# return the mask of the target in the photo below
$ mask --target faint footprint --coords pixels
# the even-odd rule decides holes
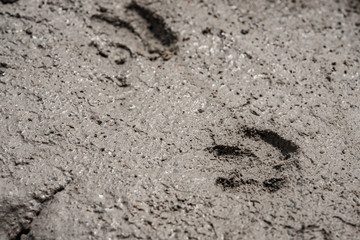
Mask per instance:
[[[104,7],[100,7],[99,12],[91,16],[92,26],[99,35],[103,34],[107,36],[110,41],[96,42],[94,41],[89,44],[96,48],[100,56],[111,59],[116,63],[120,65],[126,62],[124,51],[128,53],[128,57],[132,58],[138,55],[148,57],[151,61],[161,57],[165,60],[169,60],[173,54],[176,54],[177,50],[178,35],[168,26],[163,17],[152,10],[134,1],[128,5],[120,15],[116,14],[110,9]]]

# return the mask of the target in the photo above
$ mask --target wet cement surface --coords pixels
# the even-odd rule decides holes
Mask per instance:
[[[157,1],[33,0],[3,1],[0,7],[0,239],[313,239],[359,239],[360,231],[360,83],[359,78],[360,36],[360,1],[299,1],[239,1],[163,0]]]

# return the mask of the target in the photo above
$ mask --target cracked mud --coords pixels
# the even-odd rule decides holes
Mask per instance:
[[[360,153],[359,64],[360,4],[357,0],[331,1],[276,1],[270,0],[248,1],[206,1],[194,0],[184,1],[28,0],[0,0],[0,239],[273,239],[357,239],[360,234],[360,176],[359,159]]]

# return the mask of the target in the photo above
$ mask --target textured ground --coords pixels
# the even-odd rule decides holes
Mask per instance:
[[[360,63],[360,2],[356,0],[279,1],[275,0],[244,1],[160,0],[155,1],[101,0],[1,0],[0,5],[0,239],[313,239],[360,239]]]

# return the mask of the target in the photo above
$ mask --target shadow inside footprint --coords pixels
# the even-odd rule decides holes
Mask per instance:
[[[225,155],[234,156],[250,156],[255,157],[251,150],[247,149],[242,149],[236,146],[217,145],[216,146],[209,148],[208,147],[209,152],[213,152],[218,156],[227,156]]]
[[[242,130],[248,138],[249,137],[254,138],[258,138],[278,149],[284,157],[285,159],[290,157],[289,154],[296,153],[297,153],[299,148],[296,144],[289,140],[287,140],[282,137],[278,134],[277,133],[270,130],[260,130],[253,128],[243,127]]]

